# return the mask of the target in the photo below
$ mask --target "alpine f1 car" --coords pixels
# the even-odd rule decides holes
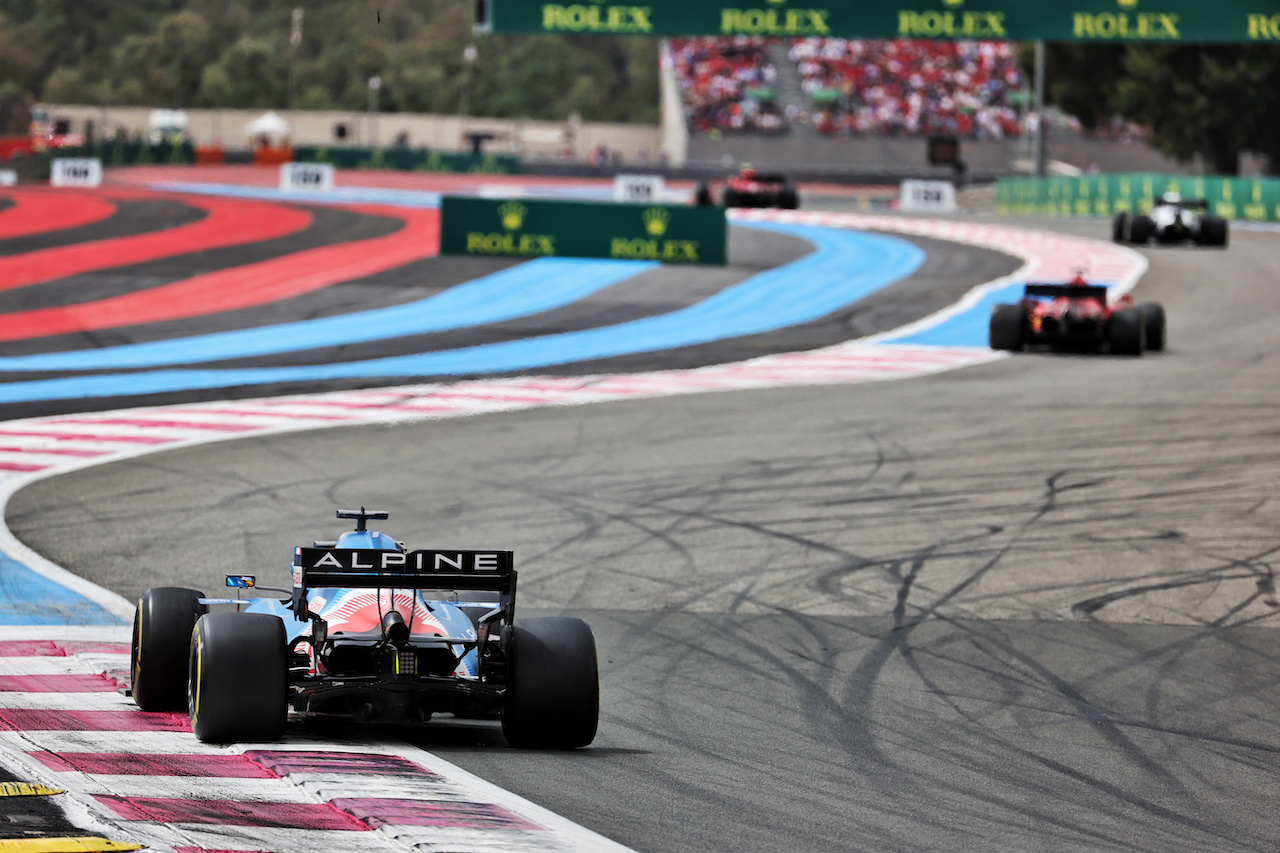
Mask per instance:
[[[1207,200],[1183,200],[1178,193],[1166,193],[1153,204],[1148,214],[1117,213],[1113,220],[1112,236],[1114,241],[1144,245],[1153,240],[1162,245],[1190,241],[1197,245],[1226,247],[1228,243],[1228,224],[1225,219],[1208,214]]]
[[[383,532],[367,529],[368,520],[388,518],[388,512],[358,510],[339,510],[336,517],[355,520],[355,528],[332,540],[294,549],[289,590],[258,586],[254,575],[228,575],[227,587],[276,591],[277,597],[212,599],[191,588],[151,588],[140,598],[133,625],[131,669],[133,699],[143,711],[188,709],[194,734],[204,742],[271,741],[282,737],[289,716],[407,724],[426,722],[438,713],[464,719],[500,719],[504,736],[513,747],[578,748],[593,742],[599,711],[597,654],[592,630],[576,618],[515,618],[516,578],[512,552],[441,549],[408,550]]]
[[[758,172],[749,166],[744,166],[737,174],[729,177],[720,190],[720,203],[726,207],[771,207],[796,209],[800,206],[797,188],[783,175]],[[708,206],[714,203],[714,192],[710,184],[699,184],[694,201],[701,206]]]
[[[1025,285],[1023,299],[1015,304],[1001,304],[994,306],[989,325],[989,344],[994,350],[1019,351],[1030,348],[1109,353],[1138,356],[1147,350],[1163,350],[1165,345],[1165,313],[1160,303],[1134,304],[1131,297],[1125,296],[1109,305],[1107,287],[1087,284],[1081,276],[1069,283],[1030,283]]]

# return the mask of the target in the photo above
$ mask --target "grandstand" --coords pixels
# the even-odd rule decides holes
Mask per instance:
[[[696,134],[752,131],[774,133],[785,129],[785,120],[776,107],[773,85],[776,80],[776,69],[768,54],[766,39],[740,36],[728,38],[680,38],[671,40],[670,49],[674,67],[678,77],[690,131]]]
[[[861,40],[806,38],[791,40],[782,54],[793,67],[780,70],[775,62],[780,53],[763,38],[706,38],[673,39],[672,50],[691,134],[778,132],[791,124],[808,125],[821,135],[918,134],[950,133],[969,138],[994,139],[1020,136],[1024,121],[1013,103],[1026,85],[1017,63],[1017,44],[991,41]],[[799,95],[786,104],[774,85],[780,75],[799,73]]]

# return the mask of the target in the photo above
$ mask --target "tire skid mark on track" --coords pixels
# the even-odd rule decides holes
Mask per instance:
[[[178,822],[191,806],[168,806],[146,784],[121,783],[129,774],[50,769],[43,755],[87,753],[139,754],[149,762],[184,755],[174,766],[187,768],[198,755],[241,756],[267,768],[248,751],[202,746],[186,730],[182,715],[145,715],[116,693],[0,692],[0,750],[15,771],[71,790],[69,817],[166,851],[197,848],[307,850],[325,847],[356,851],[397,849],[393,845],[425,850],[624,850],[619,846],[417,749],[358,740],[312,740],[293,730],[271,752],[325,753],[327,757],[284,776],[317,804],[333,807],[372,831],[318,830],[256,826],[253,809],[243,806],[254,779],[173,775],[220,819],[216,825]],[[556,405],[789,385],[842,384],[919,376],[1004,357],[984,347],[946,347],[890,343],[882,335],[809,352],[788,353],[700,369],[572,378],[542,376],[409,386],[32,419],[5,423],[0,438],[8,448],[0,460],[0,510],[17,488],[42,477],[155,451],[235,438],[345,425],[382,424]],[[800,217],[817,224],[919,233],[1012,251],[1028,260],[1019,275],[1048,277],[1075,264],[1084,252],[1123,289],[1131,287],[1146,265],[1138,254],[1091,241],[997,226],[850,215],[751,213],[742,218]],[[20,677],[124,671],[127,667],[127,627],[0,628],[0,675]],[[124,621],[132,616],[132,603],[61,569],[23,546],[5,527],[0,527],[0,549]],[[390,754],[428,771],[425,776],[336,773],[322,762],[337,753]],[[76,652],[65,643],[76,639],[100,644],[95,652]],[[104,653],[101,643],[120,640],[119,654]],[[50,446],[92,455],[49,454]],[[5,638],[37,643],[33,646],[5,646]],[[94,724],[118,728],[107,740]]]
[[[196,741],[183,714],[142,712],[114,687],[91,693],[103,707],[85,711],[83,685],[94,679],[124,681],[129,659],[128,628],[118,628],[92,634],[118,642],[77,642],[66,638],[89,636],[83,628],[50,629],[48,639],[30,639],[31,629],[0,629],[0,638],[21,636],[27,639],[0,641],[0,745],[13,769],[30,778],[55,779],[69,792],[68,815],[111,838],[127,838],[156,850],[267,849],[283,853],[331,849],[359,851],[425,850],[626,852],[625,848],[493,786],[429,754],[402,744],[389,747],[358,736],[342,741],[294,727],[282,742],[263,748],[207,746]],[[43,688],[35,692],[13,688],[34,684]],[[71,693],[53,690],[60,684],[73,687]]]

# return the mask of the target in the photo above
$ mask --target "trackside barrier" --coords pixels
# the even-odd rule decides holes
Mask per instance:
[[[316,162],[329,163],[339,168],[458,173],[517,174],[520,170],[519,160],[515,155],[457,153],[403,148],[381,149],[377,148],[296,146],[292,158],[297,162]]]
[[[441,205],[441,251],[445,254],[529,257],[556,256],[603,258],[722,265],[726,263],[727,226],[724,208],[675,205],[520,199],[491,199],[445,196]]]
[[[58,149],[57,156],[93,158],[100,159],[105,167],[118,166],[173,164],[190,164],[195,162],[195,149],[191,142],[151,144],[139,141],[108,140],[104,141],[92,141],[82,146]]]
[[[1147,173],[1119,174],[1067,177],[999,179],[997,186],[997,209],[1004,213],[1061,216],[1109,216],[1122,211],[1147,211],[1152,200],[1168,192],[1175,192],[1187,199],[1207,199],[1211,212],[1227,219],[1262,221],[1280,221],[1280,179],[1171,175]]]

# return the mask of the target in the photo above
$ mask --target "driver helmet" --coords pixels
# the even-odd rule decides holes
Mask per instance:
[[[748,163],[744,163],[740,168],[740,175],[741,177],[750,179],[756,177],[757,171],[753,166]]]
[[[1162,201],[1167,204],[1177,204],[1181,202],[1181,197],[1179,192],[1166,192],[1162,197]]]

